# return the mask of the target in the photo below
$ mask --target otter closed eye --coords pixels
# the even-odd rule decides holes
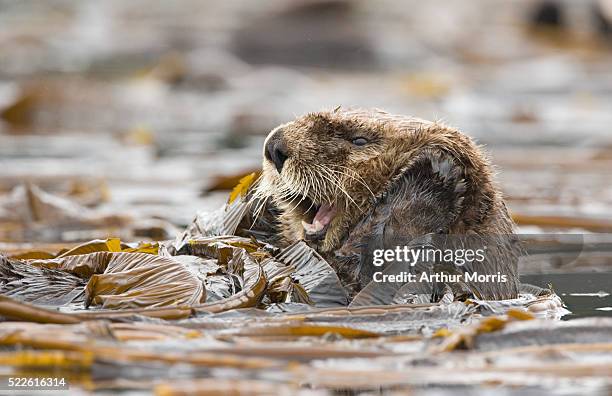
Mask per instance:
[[[363,146],[367,144],[368,142],[368,140],[362,137],[360,137],[352,140],[352,143],[357,146]]]

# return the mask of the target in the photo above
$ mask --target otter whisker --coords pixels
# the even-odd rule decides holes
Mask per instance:
[[[265,208],[267,202],[271,195],[264,194],[262,190],[256,190],[253,196],[252,201],[256,201],[256,205],[253,211],[253,220],[251,226],[252,228],[259,218],[259,217],[263,212]],[[265,186],[263,183],[260,185]]]
[[[263,213],[269,200],[273,196],[269,192],[271,191],[270,184],[271,184],[269,180],[263,177],[263,173],[256,180],[253,184],[253,193],[249,200],[248,204],[252,205],[254,201],[256,201],[256,205],[252,212],[253,218],[249,230],[253,228]]]
[[[271,195],[270,191],[273,186],[265,177],[264,179],[263,174],[256,179],[251,188],[249,198],[249,203],[252,203],[254,201],[259,200],[259,202],[263,199],[267,199]]]
[[[334,189],[335,190],[340,191],[346,194],[346,192],[341,186],[339,182],[330,171],[326,167],[319,165],[315,166],[320,172],[318,176],[322,177],[323,178],[329,182]],[[327,200],[331,203],[332,199]],[[333,195],[333,193],[331,194],[327,194],[329,195]],[[350,197],[349,195],[349,199],[351,199]]]
[[[307,196],[308,191],[305,193],[300,192],[304,190],[308,187],[304,181],[304,179],[300,171],[297,169],[296,173],[299,177],[296,178],[292,177],[296,183],[286,183],[283,181],[286,192],[282,190],[283,194],[282,200],[287,201],[287,205],[290,206],[293,204],[294,200],[301,197],[302,198],[290,211],[294,211],[302,200]],[[297,184],[296,188],[293,186]]]
[[[357,206],[356,202],[350,196],[347,191],[343,188],[343,184],[339,178],[334,174],[332,170],[326,167],[322,167],[322,168],[327,174],[337,189],[339,191],[343,193],[348,197],[351,202]],[[348,209],[348,202],[346,202],[347,207]]]
[[[316,177],[317,180],[321,180],[319,179],[322,178],[330,183],[333,190],[338,190],[338,184],[333,175],[330,174],[326,168],[320,165],[315,165],[315,167],[319,172]],[[334,191],[328,191],[324,200],[325,200],[331,204],[333,203],[330,197]],[[322,183],[321,182],[322,187],[321,190],[324,190]]]
[[[315,182],[313,184],[312,182],[314,189],[313,187],[315,197],[314,197],[316,201],[321,202],[325,201],[324,200],[324,196],[323,191],[324,190],[323,185],[318,177],[311,177],[311,180]]]
[[[322,176],[324,177],[337,188],[337,190],[344,194],[348,199],[356,207],[363,213],[362,209],[354,200],[350,195],[342,186],[340,182],[334,175],[329,168],[319,164],[315,166],[323,172]],[[348,201],[345,206],[348,208]]]
[[[346,173],[348,172],[343,172],[338,170],[330,169],[333,172],[337,172],[341,175],[347,177],[348,177],[356,181],[366,188],[373,198],[375,198],[375,195],[368,185],[365,182],[365,181],[361,175],[360,175],[352,169],[344,166],[338,165],[336,165],[336,167],[344,169],[351,172],[352,174]]]
[[[375,195],[368,185],[363,181],[363,178],[356,173],[352,174],[347,173],[337,170],[332,170],[334,169],[330,170],[343,178],[348,178],[358,183],[364,187],[373,198],[375,198]]]
[[[256,205],[253,211],[254,216],[255,214],[255,219],[251,225],[251,228],[255,222],[261,206],[261,201],[264,196],[263,193],[264,190],[260,187],[263,183],[263,178],[261,174],[253,183],[248,193],[247,198],[246,204],[250,207],[255,203]]]
[[[263,212],[265,208],[269,196],[264,197],[260,199],[256,208],[253,213],[254,214],[252,223],[251,224],[249,228],[250,229],[252,229],[256,223]]]
[[[292,212],[299,206],[301,202],[305,200],[307,196],[309,189],[308,191],[309,186],[306,186],[306,190],[302,196],[302,197],[297,203],[290,211]]]

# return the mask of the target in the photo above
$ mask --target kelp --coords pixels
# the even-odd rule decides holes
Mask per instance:
[[[33,278],[42,281],[51,282],[45,275],[45,271],[57,276],[66,275],[66,279],[73,279],[77,284],[71,285],[70,292],[79,292],[84,305],[80,310],[73,299],[54,306],[70,306],[66,313],[73,314],[81,320],[103,317],[115,318],[138,314],[156,317],[174,318],[188,316],[198,312],[218,312],[230,309],[257,306],[266,288],[266,277],[260,265],[243,247],[253,250],[259,246],[239,239],[239,243],[226,245],[227,240],[210,241],[210,247],[206,252],[217,260],[214,266],[202,267],[202,259],[195,256],[161,256],[138,252],[138,249],[150,250],[150,246],[127,248],[123,247],[118,240],[94,241],[60,254],[57,258],[42,260],[10,261],[6,259],[1,268],[7,271],[17,265],[35,272]],[[31,312],[28,317],[32,320],[43,321],[66,321],[71,319],[57,318],[42,309],[24,306],[24,312]],[[235,287],[219,296],[219,285],[228,279],[236,280]],[[211,302],[205,303],[207,295],[204,284],[209,285],[216,296]],[[82,308],[97,307],[95,312],[85,312]],[[93,250],[101,250],[95,253],[75,254]],[[14,309],[5,313],[15,316]],[[15,307],[16,301],[10,301],[10,307]],[[38,288],[38,294],[46,290]],[[65,281],[53,287],[60,287]],[[14,282],[5,287],[13,287]]]
[[[338,306],[346,306],[348,302],[348,297],[335,272],[327,262],[315,251],[303,242],[298,242],[284,249],[273,258],[266,259],[262,264],[268,280],[267,298],[266,304],[279,303],[291,303],[306,304],[319,307]]]
[[[444,328],[438,330],[432,337],[441,337],[445,339],[441,343],[435,345],[430,348],[431,352],[449,351],[457,349],[469,349],[473,347],[476,337],[481,334],[495,332],[504,328],[509,323],[515,320],[532,320],[534,317],[521,311],[516,312],[511,309],[505,316],[493,316],[485,318],[470,325],[450,331]]]
[[[446,326],[457,326],[475,319],[476,308],[472,305],[461,302],[455,302],[451,304],[428,304],[373,306],[369,307],[319,308],[310,307],[310,309],[297,312],[250,309],[234,310],[207,316],[185,319],[178,322],[182,326],[197,329],[231,330],[241,326],[245,322],[256,322],[258,326],[268,326],[273,327],[281,325],[286,326],[337,326],[375,333],[381,336],[415,336],[432,333],[437,329]]]
[[[344,306],[348,305],[348,296],[346,290],[341,283],[336,273],[333,269],[317,252],[302,241],[299,241],[280,252],[274,259],[295,268],[295,272],[291,276],[296,286],[305,291],[313,304],[319,307]],[[297,302],[306,302],[304,301],[299,301],[293,300]]]
[[[23,262],[9,259],[4,256],[0,255],[0,290],[4,296],[17,298],[23,301],[27,301],[38,305],[59,306],[66,305],[75,302],[83,302],[85,297],[84,292],[85,280],[79,276],[57,269],[33,266]]]
[[[128,317],[134,315],[178,318],[256,306],[273,308],[285,304],[320,307],[346,307],[349,303],[347,293],[334,270],[316,251],[301,241],[282,249],[256,239],[231,235],[236,230],[250,205],[249,189],[253,184],[255,176],[250,174],[235,189],[227,204],[214,216],[199,216],[187,230],[173,242],[126,244],[115,238],[91,241],[57,252],[21,252],[17,262],[23,272],[28,265],[38,270],[32,277],[50,278],[57,277],[63,272],[69,276],[52,286],[66,291],[64,300],[50,300],[50,306],[64,307],[64,312],[77,315],[83,320],[102,317]],[[499,303],[500,307],[532,303],[533,311],[542,310],[543,305],[552,302],[548,300]],[[481,314],[502,313],[499,309],[492,309],[492,303],[475,301],[471,303],[479,306]],[[443,306],[453,301],[445,298],[437,305],[431,305],[432,309],[451,314],[453,308]],[[391,324],[383,329],[387,332],[411,331],[411,326],[398,326]],[[15,283],[9,285],[25,297],[31,283],[21,281],[22,288],[16,290]],[[362,292],[350,305],[375,305],[376,301],[360,301]],[[36,302],[35,295],[31,299],[24,298],[23,302]],[[412,305],[418,313],[418,307],[412,300]],[[48,317],[45,313],[39,312],[41,317]],[[87,313],[87,307],[95,310]],[[19,297],[14,291],[11,296]],[[205,218],[207,223],[199,222]],[[8,268],[8,261],[3,265]]]
[[[233,236],[196,236],[190,239],[178,249],[177,254],[187,254],[216,259],[220,265],[229,265],[236,249],[243,249],[248,256],[261,263],[267,279],[267,294],[269,298],[266,304],[280,302],[293,302],[321,306],[346,306],[348,302],[348,297],[335,272],[327,262],[315,251],[304,243],[299,242],[280,251],[273,246],[259,242],[255,239]],[[240,264],[247,260],[239,260]]]
[[[252,172],[241,172],[236,174],[226,175],[220,175],[213,178],[203,191],[203,193],[208,193],[216,191],[230,191],[232,192],[228,200],[230,203],[240,195],[246,193],[255,180],[259,177],[261,171],[257,170]]]
[[[235,266],[239,264],[242,271],[244,282],[242,286],[242,290],[228,298],[217,303],[200,306],[196,307],[196,311],[218,312],[233,309],[247,307],[253,307],[257,305],[261,299],[266,287],[266,279],[262,267],[252,259],[245,250],[238,250],[236,256],[227,264]]]
[[[241,336],[263,338],[274,337],[278,338],[283,337],[290,339],[301,337],[320,337],[330,334],[334,334],[341,337],[354,339],[363,338],[375,338],[380,335],[373,331],[369,331],[347,326],[322,325],[310,324],[293,325],[286,323],[282,325],[252,326],[248,328],[241,328],[230,330],[222,334],[231,339],[235,337]]]
[[[515,310],[522,310],[532,315],[545,318],[559,319],[570,312],[565,308],[561,299],[551,290],[542,288],[532,285],[523,283],[519,285],[520,289],[520,293],[518,298],[509,300],[490,300],[492,301],[474,299],[472,298],[467,300],[468,303],[475,304],[479,313],[487,315],[500,315],[510,310],[514,310],[513,312],[519,312]]]
[[[128,216],[101,213],[89,208],[80,205],[70,200],[45,192],[35,185],[31,184],[24,184],[14,188],[10,195],[0,199],[0,219],[3,223],[0,233],[2,239],[15,241],[35,239],[40,241],[49,240],[63,240],[62,232],[73,229],[77,230],[101,228],[106,229],[114,229],[126,227],[131,223],[132,219]]]
[[[487,385],[490,381],[522,388],[533,384],[529,379],[533,374],[580,380],[594,377],[604,378],[612,366],[609,356],[612,345],[602,339],[611,325],[604,321],[578,323],[570,328],[581,344],[547,345],[545,349],[538,345],[524,343],[535,330],[542,329],[540,339],[551,329],[565,327],[564,322],[539,321],[518,311],[510,311],[508,315],[483,318],[467,326],[456,325],[433,336],[409,337],[388,336],[379,332],[384,328],[379,322],[375,331],[362,331],[356,322],[345,322],[347,318],[370,318],[376,326],[375,316],[405,315],[397,321],[420,320],[406,313],[431,310],[436,304],[419,306],[394,306],[343,308],[319,308],[307,313],[275,315],[251,308],[252,316],[261,318],[262,312],[268,319],[244,326],[246,315],[236,315],[240,310],[168,323],[137,322],[127,323],[112,323],[105,321],[90,321],[73,325],[40,325],[28,323],[0,323],[0,344],[9,349],[0,354],[0,362],[11,366],[43,369],[54,368],[56,373],[85,372],[98,379],[97,388],[104,389],[121,384],[121,379],[140,379],[145,389],[152,389],[154,383],[164,383],[168,392],[190,389],[192,393],[203,389],[192,379],[195,373],[219,381],[219,372],[197,370],[212,368],[233,368],[238,378],[263,378],[265,383],[274,382],[279,388],[286,385],[315,386],[322,390],[393,390],[444,383],[452,388]],[[194,321],[211,319],[216,316],[229,322],[224,328],[191,329]],[[481,337],[506,338],[507,353],[502,353],[491,347],[497,341],[485,340]],[[470,347],[469,368],[465,367],[465,353],[456,349]],[[110,374],[120,382],[103,383],[98,380]],[[320,324],[325,320],[336,320],[337,324]],[[531,357],[528,363],[521,358],[526,354]],[[559,354],[552,363],[550,353]],[[189,383],[196,388],[185,388]]]
[[[326,310],[303,313],[304,318],[310,323],[332,323],[345,324],[357,328],[387,335],[402,335],[429,334],[444,326],[456,326],[474,319],[474,308],[462,302],[454,302],[450,304],[418,304],[375,306],[356,308],[351,308],[344,310]]]
[[[206,295],[202,281],[194,274],[179,263],[168,258],[138,253],[117,253],[109,257],[103,273],[92,275],[86,287],[86,307],[93,305],[108,309],[115,309],[145,307],[158,307],[178,305],[185,305],[189,306],[204,302]],[[103,255],[110,256],[110,253],[93,253],[93,255]],[[88,255],[78,256],[87,259]]]
[[[85,352],[63,351],[33,351],[27,350],[25,351],[5,352],[0,354],[0,365],[11,366],[17,368],[39,369],[44,368],[52,368],[56,370],[74,370],[89,369],[93,363],[93,354]]]
[[[281,242],[280,231],[278,220],[278,209],[267,200],[263,200],[255,196],[253,188],[258,178],[258,173],[252,173],[243,177],[230,193],[227,203],[217,210],[210,212],[199,212],[182,234],[165,247],[169,254],[178,254],[185,249],[186,245],[195,239],[205,237],[235,236],[248,238],[261,244],[268,244],[269,248]]]
[[[217,259],[220,264],[227,264],[232,251],[237,248],[245,250],[254,257],[262,259],[266,257],[270,257],[272,251],[278,250],[269,245],[263,244],[253,239],[235,236],[221,236],[205,237],[204,236],[191,238],[177,253],[177,255],[194,255]]]
[[[9,255],[10,258],[18,260],[43,260],[104,251],[117,252],[146,253],[158,255],[159,251],[159,243],[155,242],[147,242],[127,243],[123,242],[118,238],[109,238],[104,240],[93,240],[82,243],[70,248],[63,248],[54,253],[50,251],[30,250],[23,250],[18,253]]]
[[[612,340],[612,318],[582,318],[569,321],[550,321],[542,322],[531,321],[523,323],[512,323],[504,326],[502,331],[489,334],[482,334],[475,338],[473,344],[473,348],[483,351],[532,346],[564,344],[607,344]]]
[[[211,291],[213,302],[197,306],[196,311],[217,312],[235,308],[250,307],[258,305],[267,286],[267,280],[265,274],[258,261],[271,255],[268,251],[271,247],[250,239],[232,236],[207,237],[200,236],[191,239],[178,250],[177,254],[186,254],[198,256],[207,259],[215,259],[218,266],[216,273],[206,276],[207,288]],[[182,257],[179,255],[171,257]]]
[[[173,255],[180,254],[186,254],[189,250],[188,246],[192,240],[203,237],[233,236],[242,219],[248,211],[251,205],[245,198],[233,200],[234,201],[225,205],[213,212],[204,212],[198,213],[191,223],[187,227],[184,232],[176,237],[174,241],[164,246],[164,248],[168,253]]]
[[[103,251],[120,252],[122,248],[120,240],[117,238],[111,238],[106,240],[93,240],[78,245],[72,248],[60,250],[58,253],[54,253],[41,251],[27,251],[15,255],[11,255],[11,258],[21,260],[41,260],[57,258],[77,255]]]
[[[499,368],[481,364],[475,373],[463,370],[455,353],[479,353],[478,364],[499,344],[510,350],[564,344],[577,351],[573,339],[596,353],[609,350],[607,323],[554,328],[546,337],[546,324],[535,317],[558,317],[566,312],[560,299],[550,290],[522,284],[519,299],[495,301],[470,298],[457,302],[449,289],[439,302],[433,303],[423,296],[407,300],[402,297],[408,293],[401,285],[382,302],[362,292],[351,302],[333,267],[304,241],[282,247],[244,231],[249,209],[248,179],[235,193],[235,198],[213,216],[200,214],[181,236],[173,241],[126,243],[118,238],[94,240],[58,249],[22,250],[11,257],[0,256],[0,317],[10,322],[0,323],[1,364],[24,370],[86,373],[95,379],[95,389],[152,389],[152,383],[162,383],[156,391],[181,394],[191,383],[199,391],[210,386],[205,383],[190,382],[193,376],[211,376],[218,380],[217,368],[230,368],[249,378],[276,378],[278,388],[288,384],[354,391],[376,389],[408,389],[415,385],[438,383],[447,377],[450,384],[483,384],[492,379],[502,382],[510,375],[525,374],[520,368],[510,369],[498,356]],[[545,365],[539,371],[573,376],[567,369]],[[580,358],[577,363],[585,373],[587,369],[607,370]],[[408,379],[398,367],[409,368],[412,374]],[[169,381],[177,377],[186,378],[175,386]],[[456,367],[455,371],[448,370],[443,359]],[[522,377],[509,383],[524,384]],[[528,366],[534,373],[539,367]]]
[[[34,240],[41,242],[80,242],[90,240],[91,236],[108,235],[117,235],[132,239],[148,237],[158,240],[164,240],[177,234],[174,226],[168,222],[157,219],[137,219],[127,214],[121,213],[111,213],[98,209],[85,206],[63,196],[52,194],[31,183],[19,184],[7,195],[0,197],[0,239],[5,241],[20,242],[28,242]],[[28,255],[18,257],[23,259],[38,258],[50,258],[43,252],[34,252]]]
[[[252,187],[261,174],[259,171],[251,173],[240,178],[239,182],[233,184],[233,188],[228,198],[228,204],[231,204],[239,198],[243,199],[247,197]]]
[[[127,326],[123,324],[110,324],[106,322],[89,322],[73,325],[73,326],[24,323],[0,323],[0,346],[9,347],[32,348],[39,350],[56,351],[55,355],[37,355],[33,353],[29,355],[8,353],[4,356],[5,362],[25,363],[29,361],[38,365],[51,365],[70,356],[77,357],[73,361],[79,363],[79,369],[91,369],[94,361],[112,363],[120,366],[148,362],[155,362],[172,365],[178,363],[199,366],[247,368],[262,368],[279,366],[280,363],[270,359],[242,357],[238,358],[229,353],[222,354],[183,350],[160,351],[156,353],[152,351],[144,351],[139,348],[137,343],[142,341],[142,337],[138,337],[134,334],[126,339],[122,339],[122,332]],[[171,326],[159,325],[155,326],[143,325],[147,331],[145,335],[148,340],[173,337],[171,339],[184,341],[200,339],[200,334],[193,331],[187,331]],[[129,342],[135,343],[133,347]]]
[[[242,379],[236,380],[220,379],[191,379],[193,380],[169,381],[155,386],[155,394],[159,396],[174,396],[199,395],[216,395],[221,394],[231,396],[237,396],[246,394],[256,396],[269,396],[281,394],[295,394],[297,391],[296,387],[288,384],[284,385],[280,385],[262,380],[250,380]]]
[[[68,324],[79,323],[81,320],[77,317],[63,313],[59,313],[54,310],[47,309],[15,300],[9,297],[0,295],[0,318],[12,320],[26,321],[40,323],[49,323]]]
[[[612,231],[612,220],[608,219],[564,216],[544,215],[514,214],[513,219],[518,225],[532,225],[544,227],[570,228],[579,228],[594,232],[608,233]]]
[[[286,302],[300,304],[315,305],[315,302],[310,297],[308,293],[304,287],[298,283],[294,282],[291,277],[281,277],[283,278],[278,278],[271,282],[269,284],[267,292],[272,302]]]

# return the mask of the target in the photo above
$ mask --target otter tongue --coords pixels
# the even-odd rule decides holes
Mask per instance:
[[[325,204],[323,204],[319,209],[314,217],[313,224],[320,223],[324,226],[328,225],[336,214],[335,208]]]
[[[331,221],[334,217],[336,213],[335,208],[328,205],[323,204],[318,210],[311,224],[302,221],[302,225],[308,234],[313,234],[322,231]]]

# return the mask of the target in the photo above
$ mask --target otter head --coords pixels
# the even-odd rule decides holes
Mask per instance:
[[[470,182],[482,185],[465,202],[472,202],[471,217],[467,212],[467,221],[483,221],[477,218],[488,211],[483,207],[498,199],[489,179],[490,173],[487,163],[471,140],[456,130],[437,124],[410,117],[394,116],[381,111],[337,110],[311,113],[276,128],[268,135],[264,145],[263,175],[258,188],[259,193],[269,197],[280,210],[285,237],[290,241],[303,239],[316,246],[319,251],[326,252],[338,248],[358,222],[372,209],[377,199],[401,173],[405,172],[425,152],[442,154],[464,167],[468,184],[466,194],[470,193]]]

